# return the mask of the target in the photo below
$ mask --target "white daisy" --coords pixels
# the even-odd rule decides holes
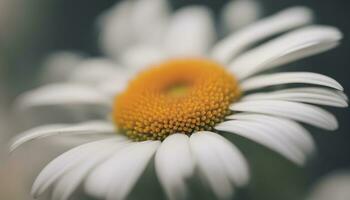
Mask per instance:
[[[138,17],[133,18],[122,8],[117,18],[128,32],[123,35],[153,32],[149,35],[157,35],[161,28],[158,44],[142,42],[142,48],[134,46],[118,58],[133,64],[136,68],[118,68],[106,60],[92,60],[96,65],[74,68],[65,82],[44,86],[24,94],[18,101],[20,108],[36,108],[45,106],[59,106],[68,107],[78,113],[85,114],[93,108],[96,112],[103,113],[104,117],[97,121],[89,121],[78,124],[52,124],[31,129],[19,135],[11,145],[11,151],[32,140],[57,135],[72,135],[80,137],[99,136],[95,141],[74,148],[56,158],[43,169],[33,184],[32,193],[34,197],[38,197],[53,185],[52,199],[67,199],[81,184],[88,195],[104,199],[125,199],[128,195],[150,161],[154,157],[155,169],[157,176],[169,199],[183,199],[188,195],[187,182],[196,172],[219,199],[231,198],[235,187],[243,186],[249,182],[249,170],[245,159],[238,149],[223,136],[223,132],[242,136],[279,153],[294,163],[301,165],[314,150],[314,143],[308,131],[297,122],[308,124],[324,129],[334,130],[338,127],[337,120],[332,114],[316,105],[347,107],[347,98],[341,85],[333,79],[324,75],[308,72],[293,72],[258,74],[299,59],[325,51],[336,46],[343,35],[334,27],[313,25],[302,27],[312,22],[312,14],[309,9],[302,7],[291,8],[252,24],[230,35],[211,46],[215,35],[211,17],[207,9],[202,7],[190,7],[178,10],[164,24],[163,17],[169,15],[160,6],[162,13],[154,13],[153,7],[148,7],[160,22],[154,22],[150,28],[144,24],[138,24]],[[134,4],[126,1],[121,4],[123,8],[132,9]],[[276,37],[252,49],[247,49],[270,37]],[[133,13],[148,20],[149,15],[145,15],[139,10]],[[156,0],[155,6],[165,5],[163,1]],[[143,0],[135,2],[145,6]],[[135,75],[135,71],[143,71]],[[123,49],[117,45],[116,49]],[[97,63],[104,63],[104,67]],[[276,90],[276,86],[283,86]]]

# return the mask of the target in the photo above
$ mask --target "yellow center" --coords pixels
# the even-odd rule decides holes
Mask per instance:
[[[153,67],[139,74],[135,79],[130,82],[128,87],[123,93],[116,97],[114,104],[113,119],[116,124],[127,136],[136,141],[149,140],[162,140],[171,134],[177,133],[190,134],[196,131],[205,130],[210,130],[218,123],[224,120],[225,116],[230,115],[229,105],[240,97],[240,91],[236,79],[230,74],[220,65],[212,61],[201,59],[178,59],[168,61]]]

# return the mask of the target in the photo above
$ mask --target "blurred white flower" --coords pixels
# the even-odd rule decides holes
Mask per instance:
[[[24,94],[17,100],[20,108],[64,107],[81,117],[88,116],[87,111],[93,109],[103,115],[99,120],[73,124],[52,124],[33,128],[17,136],[10,147],[12,151],[30,141],[55,135],[85,137],[97,136],[95,141],[78,146],[57,157],[42,170],[32,187],[32,195],[37,198],[53,185],[52,199],[67,199],[82,184],[89,195],[105,199],[125,199],[136,183],[153,156],[155,156],[155,168],[157,176],[169,199],[184,199],[188,196],[187,181],[197,172],[220,200],[233,196],[235,187],[243,186],[249,182],[248,165],[239,150],[223,136],[223,132],[240,135],[277,152],[298,165],[303,165],[314,149],[314,143],[308,131],[297,122],[304,123],[328,130],[335,130],[338,126],[337,120],[331,113],[315,105],[348,107],[348,100],[341,85],[333,79],[324,75],[308,72],[260,73],[306,57],[323,52],[336,46],[343,36],[337,28],[326,26],[308,25],[312,20],[312,12],[304,7],[291,8],[256,22],[214,43],[216,35],[210,12],[207,8],[194,6],[178,10],[169,18],[167,28],[154,44],[143,42],[128,46],[134,39],[126,41],[115,38],[102,38],[110,55],[119,54],[121,49],[128,47],[119,57],[126,63],[138,66],[118,67],[112,62],[105,59],[86,60],[80,63],[83,67],[75,67],[63,82],[44,86]],[[110,20],[118,21],[104,27],[133,38],[138,34],[150,33],[154,23],[142,29],[134,29],[140,22],[128,14],[138,11],[139,16],[157,24],[164,13],[166,2],[159,0],[150,1],[150,9],[144,0],[123,2],[113,9],[122,9],[117,12],[106,13],[101,23],[106,23]],[[252,49],[247,49],[270,37],[274,38]],[[287,89],[273,90],[275,86],[291,86]],[[296,87],[295,83],[309,86]],[[153,13],[162,9],[161,15]],[[136,71],[143,71],[136,76]]]
[[[306,200],[344,200],[349,199],[350,195],[350,172],[348,171],[336,171],[324,177],[314,185],[314,186],[308,199]]]

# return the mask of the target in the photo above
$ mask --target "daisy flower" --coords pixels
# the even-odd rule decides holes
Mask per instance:
[[[59,106],[80,116],[95,114],[102,115],[101,119],[74,124],[50,124],[34,128],[17,135],[11,146],[11,151],[30,141],[56,135],[74,136],[84,138],[94,136],[95,140],[76,147],[55,158],[40,173],[32,186],[32,196],[37,197],[53,186],[52,199],[67,199],[80,186],[91,196],[103,199],[126,199],[149,163],[154,160],[155,172],[160,183],[169,199],[184,199],[189,195],[188,180],[196,175],[208,186],[218,199],[230,198],[234,192],[234,188],[246,185],[250,177],[247,163],[241,152],[225,136],[233,134],[246,138],[277,152],[298,165],[302,165],[314,149],[314,143],[309,133],[300,123],[334,131],[338,126],[336,119],[331,113],[316,105],[342,107],[348,107],[347,98],[338,82],[327,76],[310,72],[273,72],[272,70],[299,59],[323,52],[337,46],[342,36],[339,30],[329,26],[309,25],[312,21],[312,12],[304,7],[294,7],[253,23],[220,39],[216,39],[212,17],[207,8],[196,6],[179,9],[171,15],[164,1],[155,0],[148,4],[142,1],[124,1],[115,8],[117,12],[109,12],[100,20],[109,30],[103,38],[111,55],[118,55],[113,59],[120,59],[119,64],[131,67],[117,67],[114,61],[104,58],[82,60],[77,67],[71,69],[65,81],[44,86],[24,94],[17,100],[20,108],[39,108],[51,106]],[[115,37],[115,41],[108,41],[108,34],[119,33]],[[117,24],[107,24],[112,18]]]

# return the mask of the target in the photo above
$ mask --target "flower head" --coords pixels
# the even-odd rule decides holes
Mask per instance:
[[[54,184],[53,199],[67,199],[79,185],[83,183],[86,193],[96,197],[110,199],[125,199],[154,155],[157,176],[169,199],[184,199],[188,193],[187,180],[197,173],[207,184],[219,199],[232,197],[234,187],[247,184],[249,177],[248,166],[243,156],[237,148],[223,136],[223,132],[235,134],[249,139],[279,153],[296,164],[303,164],[314,149],[314,143],[308,132],[299,122],[330,130],[338,128],[337,120],[332,114],[316,105],[343,107],[348,105],[342,86],[332,78],[311,72],[285,72],[261,74],[266,71],[305,57],[331,49],[337,45],[343,36],[336,28],[325,26],[305,26],[312,21],[312,11],[303,7],[291,8],[251,24],[219,41],[211,47],[216,35],[209,10],[202,7],[190,7],[181,9],[170,15],[165,1],[155,0],[150,4],[139,1],[124,1],[101,18],[101,25],[105,27],[102,36],[105,51],[126,68],[114,67],[113,62],[105,59],[80,61],[78,67],[68,74],[65,82],[42,87],[25,94],[17,101],[21,108],[34,108],[44,106],[64,106],[79,107],[74,113],[98,108],[106,116],[98,121],[89,121],[73,125],[59,124],[38,127],[20,134],[11,145],[12,150],[31,140],[56,135],[78,135],[82,137],[97,135],[105,138],[75,147],[56,158],[43,169],[33,184],[32,193],[36,197]],[[152,22],[149,27],[139,30],[145,22]],[[256,44],[274,36],[274,38],[258,46]],[[285,86],[278,89],[274,86]]]

